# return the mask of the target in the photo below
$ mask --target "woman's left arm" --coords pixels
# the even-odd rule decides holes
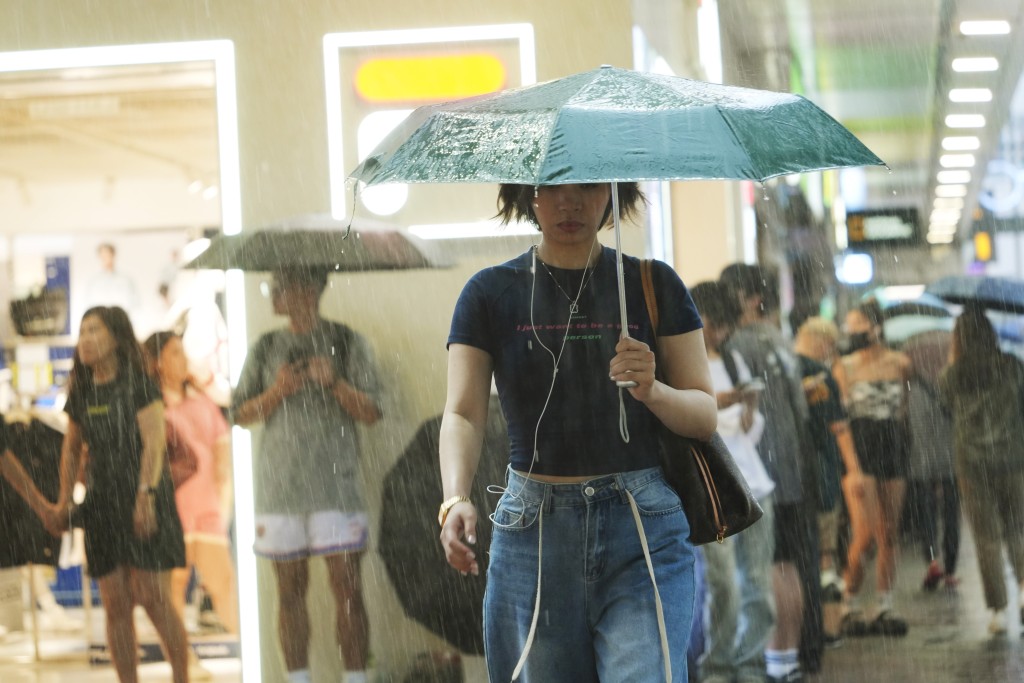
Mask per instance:
[[[709,439],[717,427],[717,404],[712,385],[702,331],[698,329],[683,334],[661,337],[657,340],[659,352],[657,359],[646,343],[627,337],[620,340],[616,347],[616,355],[610,363],[610,375],[613,380],[634,380],[638,386],[629,389],[631,395],[643,403],[672,431],[680,435],[703,440]],[[661,365],[658,375],[666,381],[655,379],[657,362]]]
[[[156,519],[154,501],[156,489],[160,482],[163,473],[166,454],[166,438],[163,403],[157,399],[138,411],[137,420],[142,442],[142,451],[140,457],[140,474],[133,522],[136,535],[140,538],[149,538],[156,530]]]

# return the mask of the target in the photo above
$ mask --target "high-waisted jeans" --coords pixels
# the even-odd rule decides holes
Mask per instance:
[[[659,468],[603,476],[580,484],[544,484],[510,471],[507,486],[495,510],[484,609],[484,634],[488,670],[491,683],[508,683],[527,643],[536,610],[537,629],[519,680],[528,683],[549,683],[557,681],[654,683],[666,680],[663,651],[657,616],[655,592],[627,491],[634,498],[650,552],[654,574],[663,609],[673,682],[687,681],[686,653],[694,604],[694,551],[687,538],[690,529],[676,492],[666,484]],[[538,577],[541,598],[537,605]]]

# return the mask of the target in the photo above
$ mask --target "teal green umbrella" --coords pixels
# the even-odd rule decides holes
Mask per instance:
[[[594,70],[543,83],[482,96],[418,108],[374,149],[349,176],[368,185],[387,183],[511,183],[531,185],[611,182],[617,247],[619,234],[616,182],[700,179],[742,179],[764,181],[775,176],[842,167],[885,164],[852,134],[820,108],[801,96],[723,85],[604,66]],[[627,329],[619,254],[620,309],[623,329]]]
[[[371,185],[390,182],[415,183],[477,182],[540,185],[593,182],[702,179],[743,179],[763,181],[775,176],[849,166],[883,165],[882,161],[825,111],[798,95],[736,87],[604,66],[594,70],[543,83],[482,96],[417,108],[349,176]]]

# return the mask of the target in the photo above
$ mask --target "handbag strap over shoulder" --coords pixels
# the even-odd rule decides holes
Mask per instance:
[[[643,259],[640,264],[642,285],[648,314],[652,325],[652,336],[656,339],[659,322],[659,316],[656,293],[653,281],[653,263],[651,259]]]

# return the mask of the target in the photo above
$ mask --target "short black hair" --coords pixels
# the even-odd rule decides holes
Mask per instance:
[[[775,270],[762,266],[743,263],[733,263],[725,268],[721,273],[719,282],[726,288],[735,299],[757,296],[761,297],[763,313],[770,313],[778,310],[780,306],[780,299],[778,278]]]
[[[539,227],[533,208],[533,203],[537,186],[505,183],[500,185],[497,202],[498,212],[495,217],[500,219],[501,225],[506,225],[513,221],[525,221]],[[630,218],[639,213],[641,205],[646,204],[646,199],[636,182],[618,182],[619,215],[621,219]],[[611,200],[602,219],[602,226],[607,225],[611,214]]]
[[[741,310],[737,299],[718,281],[705,281],[697,284],[690,289],[690,294],[701,317],[717,326],[731,326],[737,324],[741,315]]]
[[[291,283],[302,284],[307,284],[317,289],[318,294],[323,292],[328,281],[329,271],[327,267],[307,266],[285,266],[279,268],[274,271],[274,278],[280,280],[284,280]]]

